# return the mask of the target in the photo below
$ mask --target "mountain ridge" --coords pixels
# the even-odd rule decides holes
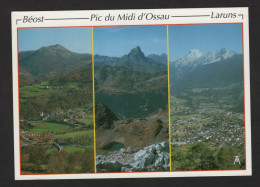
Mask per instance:
[[[192,71],[191,71],[180,78],[176,78],[176,75],[170,77],[171,81],[172,89],[174,86],[174,91],[181,92],[189,89],[196,88],[209,88],[226,87],[235,84],[243,82],[243,57],[241,54],[237,54],[229,58],[221,60],[216,63],[211,63],[203,65],[201,65],[197,67]],[[177,72],[172,70],[171,74],[172,73]]]
[[[177,79],[179,79],[183,77],[189,73],[193,71],[198,67],[205,65],[222,61],[232,57],[235,55],[240,54],[230,50],[223,48],[221,49],[205,53],[202,52],[197,49],[193,49],[189,51],[189,53],[185,55],[178,58],[170,64],[172,70],[174,67],[174,73]]]
[[[141,46],[134,47],[136,48],[131,49],[129,53],[124,55],[121,57],[111,57],[99,55],[95,55],[94,59],[96,67],[97,66],[102,66],[106,65],[113,66],[119,66],[126,67],[133,70],[142,72],[151,73],[156,73],[164,71],[167,71],[167,60],[166,63],[163,63],[156,61],[152,58],[150,58],[144,54],[140,47]]]
[[[85,53],[79,53],[73,52],[69,50],[58,44],[54,45],[48,46],[47,47],[42,47],[36,50],[19,52],[19,72],[22,73],[21,79],[22,85],[30,84],[35,81],[45,80],[51,77],[54,77],[64,72],[71,71],[84,66],[91,64],[92,60],[91,54]]]

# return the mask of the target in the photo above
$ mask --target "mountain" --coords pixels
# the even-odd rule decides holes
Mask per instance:
[[[19,52],[19,72],[23,75],[19,78],[22,78],[21,82],[32,82],[35,80],[45,80],[49,78],[65,72],[69,71],[91,64],[91,54],[86,54],[76,53],[69,50],[58,44],[46,47],[41,47],[40,49],[32,51],[27,51]],[[27,78],[30,81],[26,81]]]
[[[150,63],[147,61],[149,61],[145,56],[143,52],[142,52],[140,47],[138,45],[137,47],[132,49],[128,54],[123,56],[122,58],[121,56],[120,63],[140,64],[145,64]]]
[[[189,66],[193,67],[197,65],[198,63],[198,61],[203,55],[204,57],[204,53],[203,53],[196,49],[192,49],[194,50],[190,50],[188,54],[184,56],[178,58],[175,62],[175,67],[185,67]],[[197,62],[197,63],[193,63],[196,62]]]
[[[157,62],[161,63],[165,65],[167,65],[167,55],[164,53],[160,54],[162,55],[152,54],[148,55],[147,57]]]
[[[129,68],[129,69],[142,72],[151,73],[156,73],[164,71],[167,71],[167,62],[164,64],[153,59],[145,56],[140,47],[138,46],[134,48],[127,54],[120,57],[112,57],[97,55],[95,55],[95,66],[103,66],[107,65],[112,66],[117,66]]]
[[[138,71],[150,73],[155,73],[163,71],[167,71],[167,66],[164,65],[149,58],[147,58],[141,50],[139,46],[136,46],[138,47],[132,49],[129,53],[129,54],[122,56],[114,65],[127,67],[129,68]]]
[[[167,73],[167,66],[159,62],[157,62],[145,56],[138,45],[137,47],[132,49],[129,53],[119,58],[113,60],[106,58],[108,61],[99,66],[95,66],[95,97],[96,103],[103,103],[114,112],[118,118],[131,118],[144,117],[161,107],[166,107],[168,98],[167,93],[168,88]]]
[[[243,56],[227,49],[221,49],[219,50],[204,54],[197,50],[193,50],[183,57],[179,58],[175,64],[170,64],[170,85],[171,101],[174,102],[173,107],[175,107],[175,113],[185,113],[185,110],[179,110],[180,106],[180,103],[184,103],[185,107],[189,107],[192,113],[200,111],[214,112],[218,110],[223,111],[229,111],[243,113],[244,111],[243,75]]]
[[[174,84],[175,91],[181,91],[194,88],[207,88],[226,87],[231,85],[232,84],[242,83],[243,81],[243,61],[242,56],[241,54],[237,54],[231,57],[220,61],[216,63],[211,63],[199,66],[193,71],[188,74],[181,79],[174,81],[173,86]]]
[[[219,62],[232,57],[238,53],[236,53],[234,52],[225,48],[222,48],[222,49],[211,52],[205,53],[203,53],[196,49],[191,50],[187,55],[180,57],[169,66],[171,66],[170,69],[174,69],[173,75],[174,74],[175,75],[175,79],[179,79],[186,75],[187,74],[193,71],[198,67],[202,65],[205,65],[213,63]]]
[[[95,55],[94,56],[94,62],[95,66],[97,66],[108,65],[114,61],[116,61],[120,58],[116,57],[113,57],[105,56],[97,54]]]
[[[204,57],[203,55],[201,61],[203,61],[203,65],[212,63],[221,61],[222,60],[228,59],[228,58],[232,57],[238,53],[232,51],[225,48],[222,48],[222,49],[207,53]]]

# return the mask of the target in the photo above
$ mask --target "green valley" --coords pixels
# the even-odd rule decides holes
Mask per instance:
[[[21,72],[25,68],[27,72],[31,73],[35,79],[25,84],[23,73],[20,79],[19,97],[20,103],[20,125],[21,157],[21,169],[23,174],[34,173],[85,173],[94,172],[94,156],[93,117],[92,66],[87,64],[92,63],[88,55],[73,53],[58,45],[54,46],[46,47],[33,52],[25,52],[21,53]],[[41,72],[36,73],[37,67],[32,64],[36,58],[43,67],[47,60],[51,58],[54,64],[50,64],[48,69],[37,69]],[[48,71],[50,67],[53,72],[51,76]],[[62,69],[63,65],[65,67],[74,66],[74,67]],[[55,59],[63,62],[56,63]],[[58,65],[64,63],[60,69]],[[53,55],[57,55],[54,59]]]

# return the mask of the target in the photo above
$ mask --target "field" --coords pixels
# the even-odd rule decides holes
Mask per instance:
[[[81,83],[69,83],[62,85],[61,84],[53,85],[52,81],[43,81],[42,82],[20,88],[21,126],[22,164],[22,173],[62,173],[71,172],[75,173],[86,172],[93,172],[94,168],[94,156],[93,149],[94,145],[93,134],[93,114],[92,93],[88,86]],[[62,164],[58,164],[57,160],[63,160]],[[87,162],[88,164],[84,166]]]
[[[30,129],[30,132],[37,133],[35,134],[40,134],[47,131],[48,132],[56,133],[66,131],[64,130],[70,129],[70,126],[66,124],[57,123],[45,122],[40,123],[38,122],[35,126],[34,124],[32,129]]]
[[[58,139],[60,139],[75,138],[81,136],[87,135],[93,137],[94,133],[93,135],[93,130],[82,130],[84,131],[72,132],[71,132],[63,134],[56,135],[54,136]]]
[[[70,153],[76,152],[79,151],[84,152],[85,151],[87,147],[81,147],[71,146],[67,146],[69,147],[65,147],[64,150]]]
[[[89,125],[93,124],[93,119],[89,118],[81,118],[83,119],[78,119],[76,120],[80,123],[83,123],[85,125]],[[91,117],[93,118],[92,115]]]

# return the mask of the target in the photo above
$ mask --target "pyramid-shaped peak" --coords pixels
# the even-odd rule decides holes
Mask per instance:
[[[144,56],[144,54],[141,50],[140,46],[136,46],[138,47],[133,48],[128,55],[129,56]]]
[[[138,46],[134,48],[130,51],[136,51],[141,52],[141,50],[140,46]]]

